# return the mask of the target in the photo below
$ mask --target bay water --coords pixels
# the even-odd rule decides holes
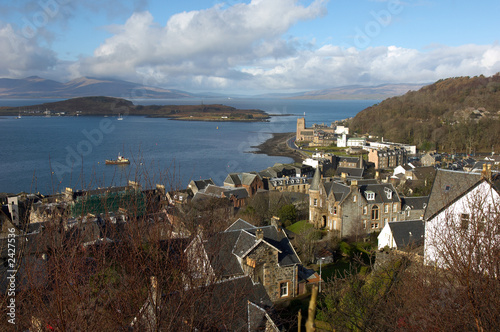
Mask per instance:
[[[158,183],[170,188],[185,188],[190,180],[211,178],[220,186],[229,172],[259,171],[275,164],[293,162],[290,158],[254,154],[252,146],[259,145],[271,137],[272,133],[295,132],[297,118],[305,115],[307,126],[317,123],[329,124],[334,121],[354,116],[360,111],[379,101],[373,100],[301,100],[279,99],[234,99],[134,100],[135,104],[145,105],[156,104],[223,104],[243,109],[261,109],[271,114],[282,115],[272,117],[269,122],[222,122],[181,121],[137,116],[125,116],[120,122],[115,116],[105,117],[89,116],[63,117],[0,117],[0,135],[2,142],[0,149],[0,192],[18,193],[23,191],[50,194],[62,191],[66,187],[81,189],[125,185],[129,179],[140,182],[144,188],[152,188]],[[40,104],[48,100],[0,100],[0,106],[18,106]],[[132,163],[127,166],[105,165],[105,159],[116,159],[119,154],[130,159]]]

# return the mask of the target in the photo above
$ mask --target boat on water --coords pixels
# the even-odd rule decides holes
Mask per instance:
[[[123,118],[121,114],[119,114],[117,120],[123,120]]]
[[[110,165],[123,165],[130,164],[130,160],[124,157],[119,154],[117,158],[118,159],[110,160],[105,160],[105,164]]]

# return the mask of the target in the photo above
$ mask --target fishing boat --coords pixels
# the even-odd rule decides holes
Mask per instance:
[[[126,158],[121,156],[119,153],[117,159],[113,160],[105,160],[105,164],[110,165],[123,165],[130,164],[130,163],[129,159]]]

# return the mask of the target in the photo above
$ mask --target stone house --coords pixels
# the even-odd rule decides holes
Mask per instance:
[[[211,179],[199,180],[191,180],[186,188],[189,189],[192,191],[193,195],[197,193],[199,191],[203,191],[210,185],[215,185],[214,181],[210,178]]]
[[[434,166],[440,164],[441,160],[441,155],[437,153],[433,152],[429,152],[424,155],[420,159],[422,166]]]
[[[309,187],[312,178],[302,177],[286,177],[284,178],[272,178],[268,180],[269,186],[269,190],[273,191],[299,192],[306,194],[308,193]]]
[[[229,173],[224,181],[224,186],[229,187],[242,187],[246,189],[250,198],[256,194],[259,189],[264,189],[264,183],[262,179],[258,173],[254,172],[248,173],[245,172],[241,173]]]
[[[362,156],[356,157],[351,157],[341,156],[339,157],[338,158],[338,167],[347,168],[365,168],[365,163]]]
[[[422,220],[429,200],[429,196],[421,196],[419,197],[401,197],[402,205],[401,214],[401,218],[398,220]]]
[[[378,149],[370,148],[368,156],[368,161],[374,163],[376,169],[391,169],[395,168],[400,165],[403,165],[407,163],[407,151],[403,148],[393,147],[395,148],[388,148]]]
[[[221,187],[213,185],[208,185],[204,192],[205,195],[211,195],[218,198],[227,198],[231,203],[234,208],[240,208],[246,206],[249,196],[247,191],[245,188]]]
[[[401,208],[401,199],[391,183],[379,183],[375,180],[352,180],[344,182],[327,179],[323,181],[318,170],[314,177],[309,190],[310,202],[310,221],[317,228],[324,228],[336,232],[339,237],[362,233],[368,233],[380,230],[389,222],[399,220]]]
[[[249,276],[253,283],[261,283],[272,301],[292,298],[298,295],[299,274],[298,273],[301,262],[283,229],[279,225],[274,226],[256,227],[241,219],[239,219],[223,232],[218,233],[206,240],[199,236],[194,239],[186,250],[187,256],[192,265],[194,273],[198,275],[207,275],[220,280],[225,280],[237,277]]]

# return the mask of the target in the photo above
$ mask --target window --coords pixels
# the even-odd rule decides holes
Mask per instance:
[[[484,232],[485,230],[486,222],[486,218],[483,216],[478,222],[477,228],[478,232]]]
[[[392,218],[393,223],[394,222],[397,221],[397,217],[395,216],[393,217]]]
[[[388,188],[384,188],[384,190],[388,199],[392,199],[392,190],[391,190]]]
[[[372,223],[371,225],[371,229],[378,229],[379,227],[379,223]]]
[[[357,201],[357,197],[355,194],[353,197],[353,202],[356,202]]]
[[[388,223],[388,218],[384,218],[384,225]]]
[[[371,214],[371,219],[374,220],[378,220],[379,218],[379,209],[377,205],[375,205],[372,207]]]
[[[280,297],[284,297],[288,296],[288,282],[285,282],[280,284]]]
[[[389,213],[389,205],[385,204],[384,207],[384,213]]]
[[[336,215],[337,215],[337,206],[334,206],[333,209],[333,214]]]
[[[392,213],[393,212],[397,212],[398,203],[397,205],[397,203],[393,203]]]
[[[317,200],[315,197],[313,205],[316,206],[317,206]]]
[[[374,200],[375,198],[375,192],[371,191],[366,191],[365,193],[367,201],[368,200]]]
[[[470,215],[468,214],[463,213],[462,215],[461,213],[461,223],[460,227],[465,230],[468,229],[470,217]]]
[[[363,206],[363,214],[366,215],[367,213],[367,206]]]

